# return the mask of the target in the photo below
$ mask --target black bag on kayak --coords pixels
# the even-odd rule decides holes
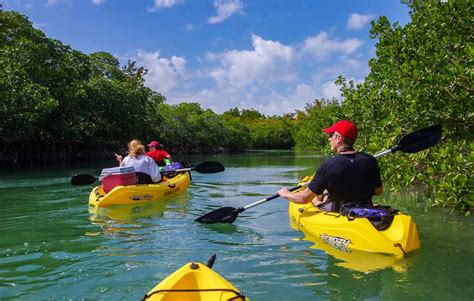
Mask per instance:
[[[390,206],[380,206],[364,207],[349,207],[345,206],[341,207],[341,214],[346,215],[349,219],[362,218],[367,218],[377,230],[384,230],[388,228],[391,224],[395,215],[397,214],[399,210],[391,208]]]

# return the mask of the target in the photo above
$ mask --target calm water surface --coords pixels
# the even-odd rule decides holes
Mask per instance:
[[[101,168],[113,165],[113,161],[81,168],[65,168],[0,172],[0,300],[7,300],[139,300],[150,288],[188,261],[204,261],[213,253],[217,254],[215,269],[253,300],[427,300],[473,300],[474,296],[474,222],[472,217],[463,218],[441,209],[432,208],[412,193],[398,194],[385,194],[378,200],[411,214],[417,223],[423,248],[399,261],[383,256],[368,257],[364,255],[345,258],[331,250],[303,239],[303,235],[289,226],[286,200],[278,199],[250,209],[239,216],[233,225],[203,225],[192,221],[199,216],[222,206],[243,206],[274,194],[282,186],[293,186],[300,176],[312,173],[322,159],[316,154],[271,151],[234,155],[191,157],[184,158],[192,164],[212,159],[222,162],[226,167],[225,173],[203,174],[194,173],[191,185],[186,192],[163,203],[144,206],[130,206],[96,212],[88,211],[88,195],[92,186],[71,187],[69,182],[72,175],[80,173],[100,174]],[[381,168],[390,161],[381,161]]]

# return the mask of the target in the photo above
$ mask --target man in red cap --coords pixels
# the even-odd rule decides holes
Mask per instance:
[[[163,166],[167,164],[168,163],[164,160],[168,160],[169,164],[172,160],[170,155],[166,150],[162,149],[157,149],[160,147],[160,143],[156,141],[151,141],[147,146],[149,147],[150,151],[146,153],[146,155],[152,158],[159,166]]]
[[[372,196],[381,194],[383,190],[378,164],[375,158],[367,154],[360,152],[356,152],[353,147],[358,134],[357,128],[355,124],[346,120],[340,120],[330,127],[323,130],[323,132],[328,134],[331,149],[336,155],[321,164],[312,180],[305,189],[299,192],[295,193],[290,192],[287,188],[283,188],[278,191],[279,195],[293,202],[303,204],[311,201],[324,210],[329,211],[339,212],[342,206],[352,207],[357,206],[368,207],[372,206]],[[323,197],[327,194],[327,198]]]

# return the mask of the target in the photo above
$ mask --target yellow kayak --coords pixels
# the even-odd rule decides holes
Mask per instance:
[[[247,297],[219,274],[204,264],[197,262],[192,262],[186,264],[170,275],[157,285],[144,296],[143,300],[158,300],[203,301],[234,300],[249,301]]]
[[[376,253],[390,254],[396,256],[404,256],[408,253],[421,247],[416,225],[411,216],[404,214],[400,212],[395,215],[391,224],[387,229],[380,231],[375,228],[367,218],[359,218],[351,219],[338,213],[332,212],[326,212],[316,207],[311,203],[302,205],[289,202],[289,217],[292,228],[314,237],[317,237],[332,247],[341,251],[349,253],[353,250]]]
[[[297,204],[290,201],[288,210],[291,227],[296,230],[303,232],[306,236],[318,238],[323,241],[328,245],[342,252],[350,253],[355,250],[359,251],[392,255],[398,257],[402,257],[406,255],[410,252],[420,248],[421,245],[416,225],[412,217],[401,212],[396,213],[389,227],[383,230],[377,230],[367,218],[351,218],[336,212],[326,212],[315,206],[311,203],[305,204]],[[312,177],[306,177],[300,184],[310,181]]]
[[[182,192],[186,190],[190,183],[190,173],[189,172],[180,173],[172,178],[165,178],[165,180],[159,183],[153,184],[142,184],[122,186],[117,186],[107,193],[106,194],[102,186],[95,187],[91,192],[89,198],[89,206],[104,207],[115,205],[124,205],[137,204],[158,201],[163,199],[168,196],[174,195]]]

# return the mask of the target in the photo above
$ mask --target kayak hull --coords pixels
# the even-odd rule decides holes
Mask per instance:
[[[309,248],[320,250],[333,257],[337,261],[334,261],[334,265],[342,267],[351,270],[365,273],[369,273],[390,268],[398,272],[406,272],[408,267],[405,258],[394,256],[389,254],[373,253],[355,250],[351,250],[350,253],[336,249],[318,237],[311,236],[309,233],[305,233],[304,237],[297,239],[298,240],[307,241],[313,244]]]
[[[203,264],[194,262],[186,264],[166,278],[152,289],[144,296],[143,300],[151,300],[155,301],[160,300],[179,300],[184,301],[191,300],[195,301],[234,300],[249,301],[241,292],[219,274]]]
[[[94,187],[89,196],[89,205],[96,207],[106,207],[114,205],[122,205],[139,204],[158,201],[162,200],[166,197],[184,192],[190,184],[190,176],[189,172],[185,172],[179,174],[172,178],[165,178],[165,180],[159,183],[153,184],[143,184],[123,186],[117,186],[107,193],[103,190],[102,186]]]
[[[393,222],[387,229],[380,231],[373,226],[367,218],[359,218],[351,219],[338,213],[322,211],[311,203],[302,205],[290,202],[288,211],[291,225],[293,229],[303,232],[305,236],[316,237],[337,250],[348,253],[355,251],[362,251],[366,252],[387,254],[399,257],[403,257],[408,253],[421,247],[419,237],[415,223],[411,217],[400,212],[394,216]]]

